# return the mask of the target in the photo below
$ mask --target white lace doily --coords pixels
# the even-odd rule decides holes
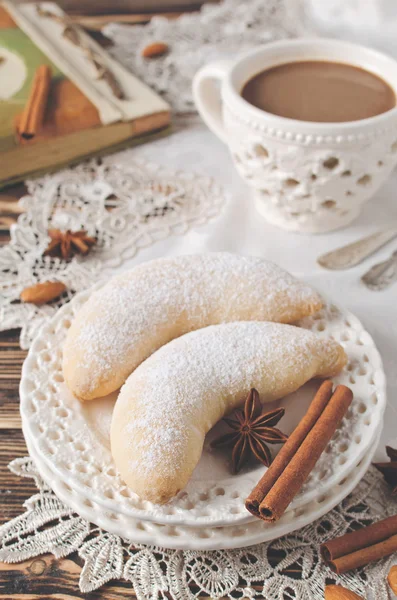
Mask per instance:
[[[49,552],[59,558],[67,556],[77,551],[84,563],[80,578],[81,593],[88,593],[99,588],[110,580],[123,579],[131,582],[138,600],[155,600],[169,598],[173,600],[194,600],[203,594],[212,598],[284,600],[318,600],[323,597],[325,584],[334,581],[368,598],[383,600],[390,599],[386,577],[393,559],[388,558],[366,567],[338,577],[322,564],[318,553],[319,543],[347,532],[351,526],[355,528],[397,513],[397,499],[391,496],[379,473],[372,468],[351,495],[321,519],[286,537],[240,550],[216,551],[182,551],[132,544],[91,524],[68,509],[44,483],[30,458],[13,460],[9,468],[18,476],[34,478],[39,492],[24,503],[26,512],[0,528],[0,561],[15,563]]]
[[[301,0],[251,0],[245,3],[238,0],[225,0],[218,5],[204,5],[199,14],[183,15],[175,20],[169,20],[163,17],[154,17],[148,25],[131,27],[123,25],[111,24],[104,28],[105,35],[112,39],[114,46],[108,49],[118,60],[165,98],[176,112],[185,112],[194,110],[191,89],[191,82],[196,71],[205,64],[215,59],[233,57],[259,45],[279,39],[301,35],[306,32],[302,17]],[[169,53],[152,61],[141,57],[141,50],[147,45],[157,40],[169,44]]]
[[[225,200],[222,188],[210,178],[180,171],[175,171],[132,157],[132,151],[126,151],[101,159],[95,159],[27,183],[29,194],[20,201],[25,210],[11,230],[11,242],[0,250],[0,330],[22,327],[20,342],[22,348],[28,348],[41,325],[77,292],[87,289],[104,276],[104,270],[115,267],[132,256],[140,249],[173,234],[183,234],[190,228],[207,222],[219,214]],[[74,257],[71,261],[63,261],[57,258],[43,257],[43,253],[50,240],[46,231],[55,227],[63,231],[85,229],[89,235],[97,238],[97,244],[87,257]],[[57,301],[41,306],[20,303],[19,296],[24,287],[48,280],[57,280],[66,284],[68,291]]]

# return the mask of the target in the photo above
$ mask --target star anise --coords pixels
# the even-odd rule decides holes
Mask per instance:
[[[271,454],[267,444],[273,444],[284,443],[288,437],[278,429],[274,427],[284,415],[285,409],[281,408],[262,414],[262,407],[257,389],[252,388],[245,401],[244,409],[236,411],[232,418],[224,418],[224,421],[228,424],[232,431],[214,440],[211,445],[213,448],[232,447],[231,469],[233,473],[238,473],[249,460],[253,458],[267,466],[272,462]]]
[[[86,230],[72,231],[68,230],[63,232],[57,229],[48,230],[48,235],[52,239],[44,253],[45,256],[57,257],[65,259],[70,259],[76,254],[86,255],[90,250],[90,248],[96,244],[96,239],[87,235]]]
[[[386,452],[391,462],[378,463],[374,463],[374,466],[383,474],[384,478],[387,483],[392,489],[392,495],[397,495],[397,450],[387,446],[386,448]]]

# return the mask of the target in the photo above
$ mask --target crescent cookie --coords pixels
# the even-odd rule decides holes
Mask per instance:
[[[262,401],[269,402],[280,398],[296,390],[313,377],[331,377],[338,373],[347,361],[343,348],[332,340],[324,340],[307,330],[289,325],[261,322],[238,322],[211,326],[185,335],[172,341],[153,354],[132,373],[121,390],[114,409],[111,428],[111,450],[116,466],[127,485],[142,498],[157,503],[167,502],[186,486],[201,455],[205,436],[215,423],[239,405],[251,387],[258,389]]]
[[[247,320],[262,320],[289,323],[316,312],[323,306],[319,295],[308,286],[300,282],[274,264],[257,257],[244,257],[227,253],[210,253],[154,260],[140,265],[129,272],[120,274],[94,293],[83,307],[69,329],[63,353],[63,371],[66,382],[74,394],[82,400],[88,400],[105,395],[119,388],[134,369],[157,349],[171,340],[193,330],[224,322]]]

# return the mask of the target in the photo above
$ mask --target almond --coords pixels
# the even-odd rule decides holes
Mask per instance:
[[[155,42],[148,45],[143,49],[141,54],[145,58],[156,58],[162,56],[168,52],[169,47],[166,43],[160,42]]]
[[[397,594],[397,564],[390,569],[387,580],[391,589],[396,596]]]
[[[20,297],[23,302],[39,305],[44,304],[60,296],[66,289],[66,287],[63,283],[55,281],[47,281],[42,283],[38,283],[32,286],[26,288],[21,292]]]
[[[355,593],[339,585],[327,585],[325,588],[325,592],[324,596],[325,600],[363,600],[363,598]]]

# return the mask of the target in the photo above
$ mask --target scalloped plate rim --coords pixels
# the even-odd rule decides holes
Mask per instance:
[[[31,441],[37,451],[50,468],[54,471],[75,490],[84,493],[85,486],[65,472],[52,462],[50,457],[37,446],[37,441],[29,433],[29,420],[24,411],[25,400],[29,394],[29,390],[25,389],[25,383],[26,375],[29,371],[30,363],[34,361],[34,354],[36,346],[40,343],[41,336],[56,322],[75,305],[80,303],[83,297],[85,302],[91,293],[105,284],[101,281],[89,289],[79,293],[68,303],[61,307],[51,319],[41,327],[30,349],[22,369],[20,388],[22,426],[25,438],[28,434]],[[249,514],[235,515],[228,514],[220,518],[207,518],[207,522],[189,515],[187,510],[184,515],[159,515],[157,511],[162,510],[156,504],[151,511],[122,506],[120,512],[132,518],[142,519],[144,513],[144,520],[167,525],[189,525],[193,527],[214,526],[225,526],[243,524],[256,519]],[[352,321],[364,331],[372,345],[372,349],[379,363],[378,371],[382,376],[382,381],[377,393],[380,397],[379,406],[379,422],[381,422],[386,404],[386,393],[385,376],[381,357],[372,337],[364,328],[359,319],[349,311],[343,309],[333,302],[345,319]],[[327,478],[327,486],[319,489],[314,489],[298,498],[291,504],[291,509],[299,508],[323,494],[330,488],[346,477],[348,470],[347,466],[341,473],[335,474]],[[108,500],[103,496],[95,496],[96,490],[91,490],[95,502],[104,506],[107,510],[114,511],[115,500]],[[377,431],[376,427],[370,438],[355,457],[354,464],[359,462],[373,442]]]
[[[60,500],[85,519],[113,534],[136,544],[143,544],[168,548],[176,550],[190,550],[211,551],[241,548],[273,540],[291,533],[306,526],[325,515],[346,498],[360,482],[369,468],[381,435],[382,427],[382,422],[377,429],[375,443],[367,452],[358,464],[353,467],[349,474],[352,478],[347,477],[344,484],[339,485],[342,490],[336,490],[338,484],[328,491],[329,498],[328,502],[320,503],[321,508],[315,510],[305,518],[304,515],[292,515],[290,520],[286,523],[278,522],[271,524],[266,524],[255,518],[256,528],[253,521],[244,525],[255,531],[247,533],[240,538],[230,535],[233,529],[238,529],[245,526],[240,524],[227,525],[222,527],[215,527],[210,525],[203,529],[213,530],[219,538],[216,543],[210,537],[204,538],[194,535],[201,529],[181,524],[177,526],[180,531],[186,529],[187,539],[177,542],[178,537],[170,534],[166,525],[151,522],[152,531],[138,530],[134,538],[125,538],[125,525],[121,524],[119,530],[113,520],[108,518],[104,511],[102,516],[94,514],[93,510],[83,505],[82,497],[78,496],[76,501],[72,501],[62,483],[47,465],[43,464],[38,456],[31,452],[30,441],[26,440],[29,451],[42,478],[51,488]],[[130,517],[131,521],[139,523],[143,520]],[[266,527],[262,533],[258,531],[259,527]],[[276,533],[268,535],[269,530]]]

